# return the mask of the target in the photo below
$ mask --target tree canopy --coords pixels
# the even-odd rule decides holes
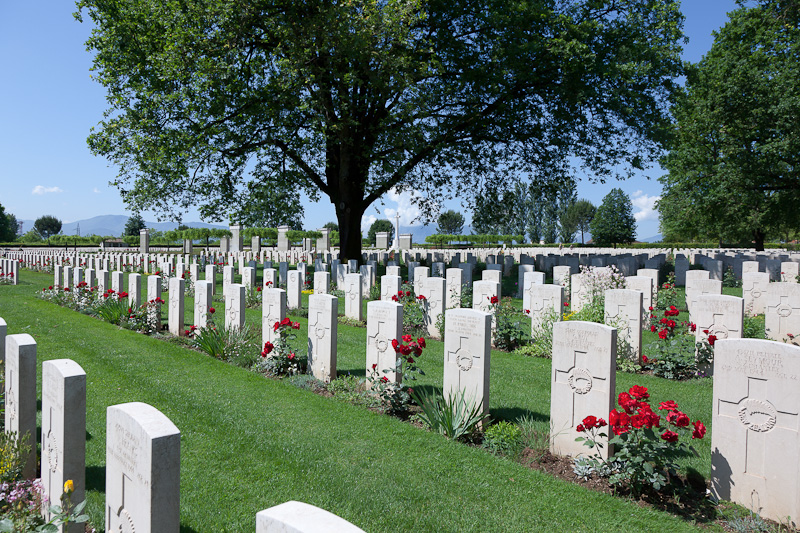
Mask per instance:
[[[797,8],[771,0],[766,0],[753,7],[741,7],[729,14],[730,21],[717,32],[711,50],[689,74],[686,87],[675,108],[674,142],[661,164],[669,173],[660,179],[664,190],[658,203],[662,233],[666,240],[714,240],[732,242],[754,242],[757,250],[763,250],[765,238],[800,230],[800,128],[800,28]]]
[[[165,219],[196,203],[204,219],[221,220],[241,206],[243,197],[258,197],[267,191],[304,192],[316,201],[323,194],[335,205],[343,258],[358,258],[361,248],[361,220],[366,209],[390,190],[418,190],[423,204],[455,195],[478,196],[486,183],[495,183],[509,172],[534,173],[538,182],[556,181],[577,171],[601,179],[634,171],[660,154],[675,77],[681,75],[682,16],[677,0],[535,0],[514,4],[477,0],[355,0],[348,2],[282,2],[239,0],[186,0],[178,4],[149,0],[132,1],[78,0],[76,17],[89,16],[95,26],[86,46],[93,55],[95,78],[107,89],[108,111],[88,140],[92,152],[106,157],[120,169],[115,182],[131,210],[156,209]]]
[[[584,233],[590,231],[590,226],[596,212],[596,207],[589,201],[585,199],[579,199],[567,208],[561,221],[562,225],[567,225],[575,228],[573,232],[580,231],[581,235],[581,243],[584,244]]]
[[[141,230],[146,229],[146,224],[143,218],[139,213],[134,213],[136,214],[131,215],[126,222],[123,232],[123,236],[139,236]]]
[[[376,244],[376,232],[389,232],[389,243],[391,243],[393,238],[394,231],[394,227],[390,220],[384,219],[379,219],[374,221],[371,225],[369,229],[367,238],[368,242],[372,245]]]
[[[448,234],[455,235],[459,234],[463,231],[463,227],[465,223],[465,219],[463,214],[451,209],[439,214],[436,231],[440,234]]]
[[[613,245],[630,243],[634,241],[636,229],[636,221],[634,216],[632,203],[628,195],[618,188],[614,188],[604,197],[602,203],[597,209],[590,225],[594,244],[601,246]]]
[[[4,207],[0,204],[0,242],[13,242],[17,236],[17,224],[16,217],[10,213],[6,213]]]
[[[52,236],[57,234],[61,231],[62,223],[59,219],[51,215],[46,215],[37,219],[34,223],[34,230],[40,235],[42,239],[47,240]]]

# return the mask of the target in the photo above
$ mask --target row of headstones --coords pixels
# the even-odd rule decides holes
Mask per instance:
[[[800,486],[796,483],[800,470],[800,389],[797,384],[800,379],[800,347],[768,340],[728,338],[715,343],[712,422],[712,491],[717,498],[738,503],[772,520],[783,521],[790,517],[793,526],[800,513]],[[587,453],[587,448],[575,439],[580,436],[575,429],[587,415],[603,416],[614,409],[616,394],[616,329],[607,326],[586,322],[562,322],[554,325],[551,385],[551,450],[554,454],[578,456]],[[604,444],[600,452],[606,459],[611,452],[607,438],[601,438]]]
[[[180,470],[180,431],[163,413],[148,404],[133,402],[108,407],[106,429],[106,502],[105,523],[107,531],[179,532]],[[86,372],[75,362],[67,358],[42,362],[42,385],[41,478],[45,494],[52,504],[59,504],[64,492],[64,482],[73,481],[72,503],[85,500],[86,409]],[[5,431],[28,436],[29,452],[25,460],[22,475],[28,480],[36,477],[36,446],[31,440],[36,433],[36,395],[37,343],[28,334],[8,335],[5,321],[0,317],[0,338],[5,364]],[[257,513],[257,533],[288,530],[310,532],[337,526],[336,530],[357,532],[362,530],[326,511],[300,502],[288,502]],[[83,524],[72,524],[65,530],[70,533],[83,532]]]
[[[19,261],[14,259],[2,258],[0,261],[0,278],[3,278],[11,284],[16,285],[18,284],[19,270]]]

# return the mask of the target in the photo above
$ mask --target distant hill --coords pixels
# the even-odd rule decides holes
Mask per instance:
[[[657,235],[651,237],[640,239],[641,243],[642,242],[650,243],[661,242],[663,238],[661,234],[657,234]]]
[[[90,218],[62,224],[62,233],[66,235],[76,235],[78,227],[80,227],[80,235],[85,236],[89,235],[112,236],[118,237],[122,235],[126,224],[129,217],[125,215],[103,215]],[[159,222],[145,221],[147,227],[155,230],[164,231],[175,229],[179,226],[177,222]],[[228,226],[216,224],[210,224],[202,222],[184,222],[183,224],[190,227],[227,228]],[[33,228],[34,220],[22,220],[23,224],[23,234]]]

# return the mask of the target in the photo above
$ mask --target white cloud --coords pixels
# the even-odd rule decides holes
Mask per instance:
[[[96,194],[100,194],[101,192],[96,186],[94,189],[93,187],[93,192]]]
[[[632,203],[635,208],[634,212],[634,216],[637,222],[649,220],[658,220],[658,213],[655,209],[655,202],[660,200],[660,196],[650,196],[639,189],[632,194]]]
[[[46,187],[41,185],[37,185],[32,189],[32,194],[37,195],[43,195],[49,193],[60,193],[64,192],[62,189],[56,186],[52,187]]]
[[[396,204],[396,208],[384,208],[384,217],[395,223],[395,217],[399,210],[400,218],[400,226],[420,225],[418,223],[414,223],[415,219],[421,215],[420,209],[412,203],[414,198],[421,196],[416,190],[406,191],[399,193],[393,188],[388,193],[388,200]]]
[[[377,219],[378,218],[374,215],[366,215],[362,217],[362,227],[361,225],[362,232],[368,232],[370,227]]]

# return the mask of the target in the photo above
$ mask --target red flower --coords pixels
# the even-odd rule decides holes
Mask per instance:
[[[419,300],[424,300],[422,301],[426,300],[426,297],[424,295],[421,295],[417,296],[418,301]]]
[[[672,422],[678,427],[688,427],[690,423],[689,417],[684,413],[677,411],[673,411],[667,416],[668,420],[670,415],[674,415]]]
[[[679,438],[678,434],[670,430],[668,430],[663,433],[662,432],[661,438],[666,441],[669,442],[676,442]]]
[[[418,345],[422,348],[426,348],[426,342],[424,338],[418,338],[417,341]]]
[[[402,354],[403,355],[408,356],[411,352],[411,348],[410,346],[402,345],[400,347],[400,351]]]
[[[403,335],[402,338],[403,342],[408,343],[412,341],[413,339],[413,337],[411,335],[407,334],[405,335]]]
[[[410,356],[407,360],[407,363],[412,364],[410,363],[414,363],[414,359],[411,357]]]
[[[209,307],[208,312],[213,314],[214,312],[215,314],[215,308],[213,307]]]
[[[399,343],[397,339],[393,339],[391,342],[393,348],[396,352],[400,350],[398,348],[399,344]]]
[[[629,428],[630,422],[630,416],[625,412],[619,412],[615,409],[610,412],[609,417],[609,424],[613,432],[617,435],[619,435],[627,432]]]
[[[281,326],[290,326],[291,324],[291,320],[287,317],[285,317],[280,323]]]
[[[655,332],[657,331],[657,327],[655,325],[651,325],[651,332]]]
[[[397,302],[399,301],[397,296],[395,295],[393,295],[391,299],[393,300],[391,301]]]
[[[598,419],[594,416],[590,415],[583,419],[583,424],[586,429],[592,429],[597,426]]]
[[[671,400],[666,402],[661,402],[659,406],[659,409],[664,410],[671,410],[669,411],[677,410],[679,409],[677,403]]]
[[[692,332],[696,332],[696,324],[690,322],[689,327],[691,331]]]
[[[706,432],[706,428],[701,421],[698,420],[693,423],[694,429],[692,435],[692,439],[701,439],[705,436]]]
[[[490,302],[490,304],[496,304],[499,302],[499,298],[496,296],[491,296],[493,297],[489,298]]]
[[[256,286],[256,291],[259,292],[263,291],[262,290],[262,289],[259,285],[257,288]]]
[[[525,309],[522,311],[526,314],[530,314],[530,310],[529,309]]]
[[[569,302],[565,302],[564,305],[565,307],[569,307],[570,303]]]
[[[708,342],[710,346],[714,346],[715,342],[717,339],[718,338],[714,335],[709,335],[708,338]]]
[[[638,429],[644,427],[648,422],[648,417],[642,414],[636,414],[630,417],[630,422],[633,427]]]
[[[373,364],[372,365],[372,370],[376,370],[377,364],[375,363]]]
[[[53,289],[53,286],[49,286],[48,289],[51,290]]]
[[[299,330],[300,328],[300,324],[297,322],[293,322],[291,326],[293,328],[291,329]]]
[[[653,312],[652,311],[654,310],[653,306],[649,306],[649,311]]]
[[[576,428],[576,431],[579,432],[584,432],[585,430],[584,426],[579,424]]]
[[[643,355],[642,358],[643,363],[646,364],[650,361],[646,355]]]
[[[632,414],[637,405],[637,402],[626,392],[621,392],[618,397],[618,403],[628,414]]]
[[[405,296],[411,296],[411,291],[406,291],[405,294]],[[402,293],[402,291],[399,292]]]
[[[638,400],[645,400],[649,398],[648,388],[637,385],[635,385],[629,389],[630,395]]]
[[[64,291],[68,292],[70,291],[69,287],[65,287],[64,290]]]
[[[291,353],[288,355],[288,359],[290,360],[294,360],[295,358],[295,353]]]
[[[659,331],[658,335],[660,339],[664,340],[667,338],[668,334],[667,330],[665,329],[663,329]]]
[[[383,383],[387,383],[389,380],[386,376],[382,376],[381,379],[381,380]]]
[[[274,346],[271,342],[267,341],[268,342],[265,342],[263,351],[261,353],[262,357],[266,357],[274,348]]]
[[[607,423],[604,419],[600,418],[597,422],[596,427],[603,427],[607,425]]]
[[[185,336],[189,336],[190,334],[190,330],[185,330],[184,333]]]

